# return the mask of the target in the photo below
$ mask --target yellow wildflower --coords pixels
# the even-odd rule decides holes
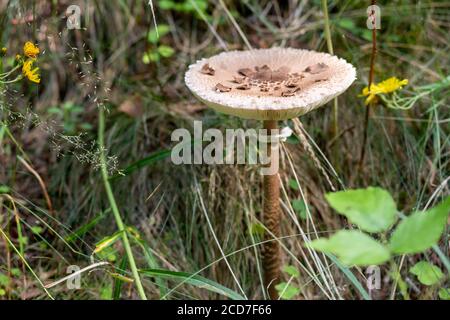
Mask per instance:
[[[22,57],[21,56],[20,54],[16,54],[15,59],[16,61],[20,61]]]
[[[33,69],[33,64],[35,60],[33,59],[29,59],[23,64],[22,71],[23,73],[25,77],[27,77],[31,82],[38,83],[39,85],[40,81],[39,68],[37,68],[37,67]]]
[[[390,93],[402,89],[403,86],[409,84],[407,79],[400,80],[395,77],[391,77],[377,84],[371,84],[371,88],[365,87],[362,91],[361,96],[367,96],[365,103],[367,105],[374,101],[377,95],[381,94],[385,94]]]
[[[360,96],[367,96],[365,103],[367,105],[374,101],[376,99],[376,95],[382,93],[381,89],[379,86],[375,84],[371,84],[371,90],[369,91],[368,87],[365,87],[362,92],[362,95]]]
[[[0,50],[0,57],[1,57],[5,56],[7,52],[7,48],[6,47],[2,47]]]
[[[408,84],[408,80],[406,79],[400,80],[396,77],[392,77],[385,80],[378,84],[378,85],[382,91],[382,93],[390,93],[400,89],[402,89],[403,86]]]
[[[31,42],[26,42],[23,48],[23,49],[25,56],[29,57],[30,58],[36,58],[37,56],[40,52],[39,48],[36,46]]]

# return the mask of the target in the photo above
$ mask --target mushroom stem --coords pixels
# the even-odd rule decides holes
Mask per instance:
[[[280,207],[279,203],[280,187],[278,172],[272,175],[264,175],[264,213],[263,220],[264,224],[267,229],[264,239],[263,263],[264,275],[264,283],[265,287],[268,292],[270,299],[278,299],[278,294],[275,286],[280,282],[280,245],[278,239],[280,235]],[[268,130],[267,135],[270,135],[272,129],[277,129],[277,121],[273,120],[266,120],[264,123],[264,129]],[[273,154],[270,144],[267,149],[268,155],[272,162],[278,155]]]

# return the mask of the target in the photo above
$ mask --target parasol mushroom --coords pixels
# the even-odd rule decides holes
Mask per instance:
[[[224,52],[209,58],[205,58],[190,66],[185,76],[186,84],[193,94],[207,105],[219,112],[247,119],[263,120],[265,129],[270,130],[277,129],[277,121],[295,118],[323,105],[343,92],[352,84],[356,77],[355,68],[344,60],[329,54],[293,48],[272,48],[243,51]],[[275,287],[280,277],[280,248],[278,240],[272,238],[273,234],[277,239],[280,235],[279,177],[277,173],[264,176],[264,224],[269,232],[265,232],[265,240],[263,260],[265,285],[271,298],[275,300],[278,296]],[[270,158],[274,161],[274,151]]]

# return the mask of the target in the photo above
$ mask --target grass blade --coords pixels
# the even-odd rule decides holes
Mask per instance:
[[[166,270],[158,269],[144,269],[139,271],[142,275],[147,276],[158,277],[170,279],[175,280],[181,280],[184,282],[200,288],[203,288],[210,291],[220,294],[229,298],[233,300],[245,300],[244,297],[234,291],[215,282],[206,278],[197,275],[193,275],[189,273],[183,272],[178,272]]]

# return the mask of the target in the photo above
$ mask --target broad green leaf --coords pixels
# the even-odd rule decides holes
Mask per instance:
[[[292,201],[292,206],[294,210],[298,215],[303,220],[307,218],[307,207],[304,201],[300,199],[296,199]]]
[[[431,209],[424,212],[416,212],[401,221],[391,236],[389,245],[392,252],[398,254],[409,254],[422,252],[428,249],[437,243],[443,232],[446,224],[448,215],[450,211],[450,197],[447,197],[441,204]]]
[[[150,58],[148,54],[149,53],[145,53],[142,58],[142,62],[145,64],[150,64],[151,60],[150,62]]]
[[[296,180],[292,179],[289,179],[289,185],[291,189],[295,190],[299,190],[299,186]]]
[[[298,278],[300,274],[297,268],[291,265],[288,265],[283,268],[283,272],[284,272],[291,276],[292,277]]]
[[[311,242],[309,246],[315,250],[336,255],[339,260],[344,264],[348,266],[362,266],[382,264],[390,258],[390,252],[381,244],[366,234],[358,231],[348,230],[341,230],[331,237],[327,239],[325,238],[320,238]]]
[[[31,226],[31,231],[35,234],[39,234],[43,232],[43,228],[39,226],[33,226],[32,228]]]
[[[169,0],[162,0],[158,1],[159,8],[163,10],[169,10],[174,8],[175,7],[175,3],[173,1]]]
[[[337,212],[347,217],[350,222],[357,225],[361,229],[368,232],[379,232],[387,230],[395,222],[397,212],[396,205],[390,194],[386,191],[380,188],[370,187],[369,188],[344,191],[326,194],[326,199]]]
[[[104,260],[108,260],[110,262],[114,262],[116,261],[118,257],[117,250],[112,247],[105,247],[104,249],[97,253],[97,255],[100,259]]]
[[[162,57],[167,58],[171,57],[175,52],[175,51],[172,47],[164,45],[162,45],[158,47],[158,52]]]
[[[294,297],[299,294],[300,290],[300,289],[293,285],[285,282],[278,283],[275,287],[281,299],[288,300],[292,299]]]
[[[6,194],[10,192],[10,188],[9,187],[4,185],[0,185],[0,194]]]
[[[110,285],[100,288],[100,298],[103,300],[111,300],[112,298],[112,296],[113,290],[111,285]]]
[[[11,274],[16,277],[18,277],[22,275],[22,271],[18,268],[12,268],[11,270]]]
[[[444,276],[440,268],[426,261],[420,261],[413,266],[409,271],[413,274],[417,276],[419,281],[423,284],[428,286],[433,285],[439,282]]]
[[[159,24],[157,28],[157,32],[155,28],[151,29],[148,33],[147,38],[148,41],[153,44],[157,44],[160,38],[164,36],[170,32],[170,28],[168,25],[164,24]],[[159,34],[159,39],[158,37]]]
[[[441,288],[438,293],[440,299],[443,300],[450,300],[450,289],[442,288]]]
[[[338,20],[337,24],[341,27],[343,28],[351,31],[355,31],[356,28],[354,20],[349,18],[342,18]]]
[[[191,274],[183,272],[178,272],[166,270],[156,269],[146,269],[138,271],[145,276],[158,277],[175,280],[180,280],[184,283],[190,284],[210,291],[218,293],[227,297],[234,300],[244,300],[244,297],[228,288],[221,285],[213,281],[195,274]]]
[[[10,279],[6,274],[0,273],[0,286],[1,286],[5,287],[9,285],[10,281]]]
[[[265,228],[263,224],[259,223],[252,223],[249,227],[249,231],[252,235],[261,237],[261,238],[263,237],[265,232]]]

